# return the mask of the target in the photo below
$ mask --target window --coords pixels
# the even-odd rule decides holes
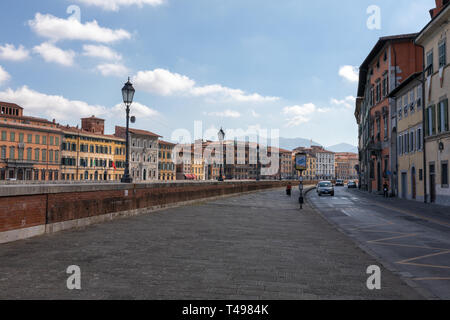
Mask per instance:
[[[35,161],[40,161],[40,151],[39,149],[35,149]]]
[[[409,150],[409,135],[406,133],[404,136],[404,153],[407,154]]]
[[[426,61],[427,63],[427,69],[426,67],[427,72],[427,76],[429,76],[433,74],[433,51],[431,51],[427,53]]]
[[[438,133],[445,132],[449,130],[448,123],[448,99],[441,101],[438,105]]]
[[[36,144],[40,144],[40,135],[36,135],[35,138],[35,142]]]
[[[419,130],[418,128],[416,132],[417,138],[416,136],[417,142],[417,150],[422,150],[422,130],[420,127]]]
[[[32,150],[33,149],[29,148],[27,150],[27,161],[31,161],[32,159]]]
[[[441,181],[442,187],[448,187],[449,185],[449,179],[448,166],[448,162],[442,162],[441,165]]]
[[[438,47],[439,55],[439,68],[444,67],[446,64],[446,42],[445,40],[441,42]]]
[[[436,132],[436,123],[435,118],[436,120],[435,114],[436,116],[436,110],[435,105],[433,105],[427,108],[425,124],[426,126],[425,131],[428,136],[431,136],[435,134]]]
[[[53,150],[49,150],[49,162],[53,162],[54,151]]]
[[[15,142],[15,132],[10,132],[10,140],[11,142]]]
[[[419,110],[422,106],[422,85],[419,85],[417,88],[417,107]]]
[[[43,149],[45,150],[42,150],[42,161],[45,162],[47,161],[47,150]]]
[[[59,146],[59,137],[55,137],[55,145],[58,146]]]
[[[410,146],[410,152],[414,152],[415,151],[414,136],[414,132],[410,132],[409,136],[410,138],[409,144]]]
[[[27,141],[28,143],[32,143],[32,134],[28,134],[27,137]]]
[[[385,116],[383,117],[384,121],[384,138],[387,139],[388,137],[388,120],[387,116]]]
[[[6,131],[2,131],[1,134],[1,139],[2,141],[6,141],[7,139],[7,132]]]
[[[6,146],[2,146],[1,149],[1,159],[4,160],[6,159]]]
[[[9,159],[14,160],[15,158],[15,147],[10,147],[9,155]]]
[[[50,136],[50,145],[54,145],[54,137],[52,136]]]
[[[19,133],[19,142],[22,143],[24,142],[24,133]]]
[[[405,94],[403,98],[403,102],[404,114],[406,118],[408,115],[408,102],[409,98],[408,94]]]
[[[42,143],[43,145],[47,145],[47,136],[42,136]]]
[[[410,91],[410,110],[412,114],[414,111],[415,103],[414,105],[415,99],[415,91],[414,89]]]

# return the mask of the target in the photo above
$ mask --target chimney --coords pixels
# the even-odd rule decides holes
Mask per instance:
[[[445,7],[449,2],[449,0],[435,0],[436,6],[436,8],[430,10],[430,13],[431,19],[434,19]]]

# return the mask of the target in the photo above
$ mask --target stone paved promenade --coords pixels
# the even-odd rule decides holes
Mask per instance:
[[[369,291],[366,287],[366,267],[378,263],[360,249],[351,241],[310,209],[299,211],[296,201],[297,192],[290,199],[286,197],[283,190],[274,190],[168,210],[91,226],[84,229],[63,232],[8,244],[0,245],[0,298],[41,299],[421,299],[419,295],[392,273],[382,268],[382,291]],[[80,265],[82,275],[80,291],[69,291],[66,287],[66,268],[71,265]]]

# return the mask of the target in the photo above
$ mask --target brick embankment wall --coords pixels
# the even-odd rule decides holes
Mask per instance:
[[[283,187],[287,185],[287,181],[231,181],[229,182],[188,182],[137,184],[79,184],[73,185],[1,186],[0,191],[0,243],[9,242],[44,234],[106,221],[119,217],[136,215],[164,208],[181,205],[212,198]]]

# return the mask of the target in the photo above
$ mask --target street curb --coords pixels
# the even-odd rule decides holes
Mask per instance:
[[[322,214],[318,208],[314,206],[312,202],[307,199],[307,202],[314,212],[315,212],[323,219],[331,225],[337,230],[351,240],[356,246],[379,262],[383,267],[391,272],[402,280],[406,284],[420,295],[424,297],[427,300],[442,300],[427,289],[420,286],[416,283],[408,278],[404,277],[401,272],[396,269],[393,264],[384,260],[375,252],[367,246],[356,239],[356,238],[349,234],[338,225],[334,222],[330,220],[323,214]],[[316,188],[310,189],[312,190]]]

